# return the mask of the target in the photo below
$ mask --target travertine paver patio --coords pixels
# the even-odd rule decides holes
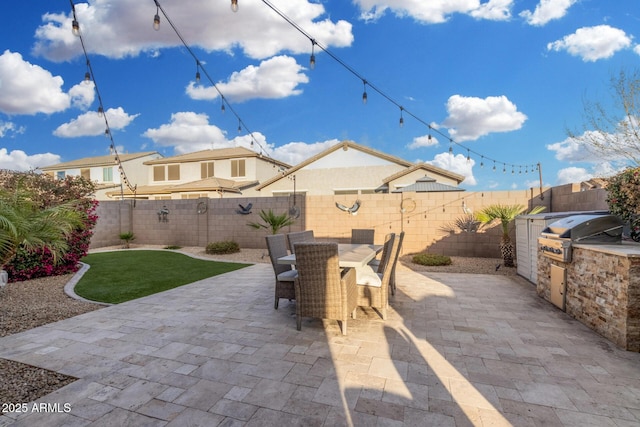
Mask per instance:
[[[358,319],[349,322],[347,337],[341,335],[336,322],[305,319],[301,332],[295,330],[294,303],[281,302],[279,311],[273,310],[271,265],[258,265],[0,339],[0,356],[76,376],[79,380],[39,400],[49,404],[49,412],[6,415],[0,418],[0,425],[63,426],[172,426],[403,425],[436,426],[493,425],[639,426],[640,422],[640,354],[623,351],[536,296],[534,286],[519,278],[483,275],[398,272],[398,288],[386,323],[370,311],[360,311]]]

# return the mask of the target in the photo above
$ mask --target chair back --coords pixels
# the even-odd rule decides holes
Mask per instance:
[[[382,274],[382,282],[381,287],[386,295],[388,292],[388,288],[391,283],[393,276],[395,264],[398,256],[401,239],[401,236],[393,234],[389,240],[387,254],[385,256],[383,247],[383,253],[380,265],[377,272]]]
[[[287,238],[289,246],[290,253],[295,253],[295,244],[301,242],[314,242],[314,237],[313,230],[306,230],[304,231],[296,232],[292,232],[287,234]]]
[[[375,229],[352,229],[351,238],[351,244],[374,244]]]
[[[392,254],[392,250],[394,242],[396,237],[395,233],[390,233],[385,236],[385,240],[382,251],[379,265],[378,266],[377,273],[383,273],[384,267],[388,264],[388,259]]]
[[[292,269],[291,265],[285,264],[279,264],[277,261],[278,258],[288,255],[285,236],[284,234],[277,234],[273,235],[266,235],[266,242],[270,258],[276,277],[281,273]]]
[[[336,314],[342,311],[341,277],[338,252],[338,244],[329,242],[301,242],[296,244],[296,266],[298,273],[298,283],[300,283],[300,295],[297,295],[297,302],[302,310],[302,316],[337,319]]]

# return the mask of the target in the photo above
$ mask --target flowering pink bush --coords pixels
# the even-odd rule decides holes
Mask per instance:
[[[5,267],[11,282],[26,280],[41,277],[71,273],[78,270],[80,259],[86,256],[97,219],[96,210],[99,203],[92,198],[95,188],[92,182],[80,177],[68,177],[63,180],[56,180],[51,177],[31,172],[24,173],[5,171],[0,171],[0,183],[7,189],[15,188],[19,185],[32,191],[35,199],[41,206],[45,207],[69,201],[75,201],[79,209],[85,213],[84,224],[73,232],[68,241],[69,248],[62,259],[54,260],[51,252],[45,249],[29,252],[21,248],[14,259]]]

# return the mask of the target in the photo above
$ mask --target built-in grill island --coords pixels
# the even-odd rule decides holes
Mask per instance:
[[[626,350],[640,352],[640,244],[623,240],[623,222],[614,215],[577,214],[562,218],[550,224],[543,230],[538,239],[538,274],[537,291],[540,296]]]
[[[541,236],[538,240],[540,251],[546,256],[555,260],[566,263],[571,262],[572,248],[572,243],[595,244],[620,244],[624,223],[616,215],[598,215],[580,214],[566,217],[552,223],[542,231]]]

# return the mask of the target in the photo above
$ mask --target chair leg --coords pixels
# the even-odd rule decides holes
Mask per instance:
[[[357,306],[352,312],[352,318],[355,319],[356,319]]]
[[[385,308],[381,308],[381,315],[383,320],[386,320],[387,318],[387,311],[386,306]]]
[[[347,320],[343,320],[341,321],[342,331],[342,335],[347,335]]]
[[[279,298],[277,297],[275,297],[274,309],[276,309],[277,311],[279,304]]]
[[[296,317],[296,327],[299,332],[301,329],[301,317],[302,316],[298,315]]]

